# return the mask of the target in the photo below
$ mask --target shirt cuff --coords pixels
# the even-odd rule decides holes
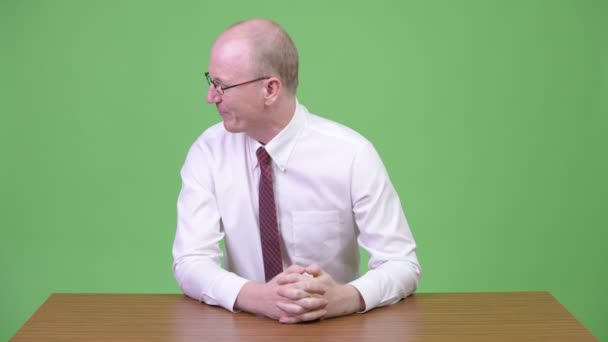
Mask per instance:
[[[212,296],[216,299],[210,298],[203,294],[202,297],[203,301],[207,303],[213,302],[217,302],[219,305],[232,312],[239,312],[234,309],[236,300],[241,289],[249,280],[238,276],[236,274],[227,272],[225,277],[218,281],[213,287],[218,291]]]
[[[363,311],[359,311],[358,313],[364,313],[377,307],[381,300],[381,296],[378,292],[377,287],[373,280],[368,277],[363,276],[349,283],[352,286],[356,288],[362,297],[364,301],[365,307]]]

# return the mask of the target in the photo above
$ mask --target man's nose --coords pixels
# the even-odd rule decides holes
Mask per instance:
[[[209,85],[206,97],[206,100],[208,104],[218,103],[221,99],[221,97],[219,93],[217,91],[214,85],[212,84],[213,85]]]

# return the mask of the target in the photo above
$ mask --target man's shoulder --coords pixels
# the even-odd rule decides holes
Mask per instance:
[[[231,140],[242,139],[243,134],[237,133],[231,133],[227,131],[224,127],[223,122],[220,121],[204,130],[195,141],[195,144],[202,144],[211,147],[221,145],[226,142],[227,139]]]
[[[335,142],[338,142],[355,146],[365,145],[371,143],[363,135],[351,128],[345,125],[329,119],[319,116],[315,114],[309,113],[307,123],[307,127],[310,135],[316,135],[320,138],[331,140]]]

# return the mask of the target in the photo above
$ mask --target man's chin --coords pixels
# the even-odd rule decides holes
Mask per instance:
[[[231,123],[224,120],[223,123],[225,130],[231,133],[239,133],[240,131]]]

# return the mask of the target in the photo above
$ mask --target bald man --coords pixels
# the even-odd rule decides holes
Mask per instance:
[[[289,35],[277,24],[267,20],[256,19],[237,23],[222,33],[213,44],[206,76],[209,86],[206,97],[207,103],[215,105],[223,121],[206,130],[190,148],[181,172],[182,187],[178,200],[178,219],[173,251],[173,273],[181,289],[186,295],[211,305],[219,305],[233,312],[244,311],[268,317],[284,323],[296,323],[368,311],[376,307],[393,304],[413,293],[417,287],[421,274],[414,241],[399,200],[380,158],[370,142],[349,128],[310,113],[296,98],[298,83],[298,53]],[[370,253],[368,271],[363,276],[359,274],[359,246]],[[225,256],[219,246],[223,239],[225,246]]]

